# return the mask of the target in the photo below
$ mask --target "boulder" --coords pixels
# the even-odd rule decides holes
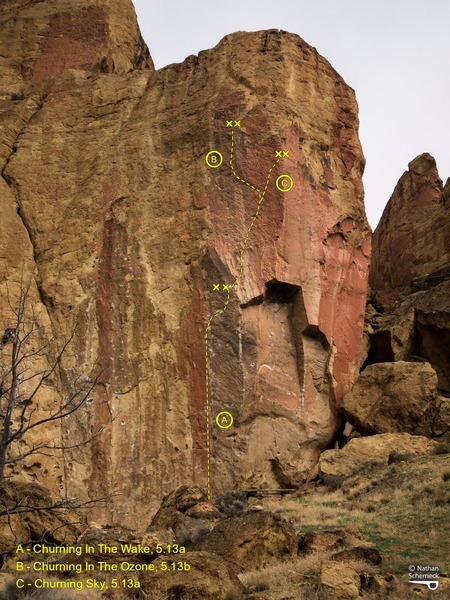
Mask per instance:
[[[437,389],[438,379],[435,371],[429,363],[399,361],[378,363],[370,365],[363,371],[353,389],[343,400],[342,409],[349,422],[362,434],[405,432],[415,435],[432,437],[445,435],[445,430],[450,431],[450,424],[447,420],[449,416],[446,399],[440,396]]]
[[[437,277],[417,282],[416,290],[403,296],[394,303],[377,300],[372,295],[371,302],[379,302],[378,309],[369,303],[366,309],[366,330],[365,334],[367,339],[366,354],[362,356],[363,371],[369,365],[376,363],[404,361],[411,362],[429,362],[436,373],[438,393],[450,395],[450,359],[447,350],[450,340],[450,268]]]
[[[88,555],[82,554],[77,561],[82,563],[86,561],[95,563],[100,560],[107,560],[112,563],[118,563],[125,561],[132,563],[142,562],[158,556],[157,545],[161,546],[162,552],[166,552],[175,541],[173,532],[166,530],[154,530],[143,535],[137,533],[127,528],[121,526],[101,527],[91,527],[84,532],[77,541],[78,544],[85,545],[89,545],[94,547],[94,551]],[[103,544],[108,546],[117,548],[119,552],[101,552],[98,544]],[[149,548],[140,553],[135,550],[140,546]]]
[[[385,576],[376,574],[372,575],[366,574],[361,577],[362,586],[362,591],[367,593],[374,594],[378,594],[382,598],[388,598],[388,595],[391,589],[392,585],[395,580],[392,575],[385,575]]]
[[[176,542],[174,534],[171,529],[148,529],[143,535],[140,540],[140,543],[145,546],[155,549],[159,544],[164,548],[164,552],[170,546]]]
[[[242,515],[222,520],[217,526],[198,543],[196,549],[215,553],[232,561],[242,570],[248,570],[261,569],[265,567],[296,556],[298,548],[298,541],[293,529],[284,519],[277,515],[262,511],[248,512]]]
[[[353,600],[359,597],[360,589],[360,578],[357,572],[351,568],[346,566],[339,562],[325,560],[322,561],[319,580],[319,589],[326,594],[327,600]]]
[[[219,511],[215,505],[210,502],[201,502],[188,509],[186,512],[186,516],[198,519],[215,520],[219,519],[221,516]]]
[[[352,547],[360,541],[360,533],[357,528],[350,527],[344,529],[322,530],[313,530],[306,533],[299,539],[299,555],[307,554],[331,552],[336,552],[347,548]]]
[[[157,572],[141,572],[139,579],[143,591],[149,594],[150,599],[152,593],[159,594],[161,598],[175,598],[181,600],[228,600],[233,599],[238,600],[243,597],[241,585],[237,576],[237,568],[223,558],[207,552],[190,552],[183,555],[180,562],[180,555],[164,556],[154,562]]]
[[[214,505],[206,501],[205,491],[196,486],[182,486],[165,496],[159,509],[153,518],[147,532],[163,529],[172,532],[177,543],[183,545],[188,545],[194,542],[210,531],[221,517],[220,513]]]
[[[0,512],[5,511],[5,515],[0,518],[0,553],[5,553],[13,551],[19,543],[26,544],[33,540],[40,540],[49,541],[58,545],[74,544],[85,526],[81,511],[61,508],[54,510],[50,508],[59,502],[46,489],[36,483],[30,483],[18,481],[14,483],[4,482],[0,489]],[[33,506],[36,510],[25,510]]]
[[[181,486],[165,496],[157,512],[151,522],[151,528],[175,528],[181,517],[200,504],[204,503],[206,499],[205,491],[197,486]]]
[[[104,544],[110,546],[120,547],[121,544],[136,544],[141,541],[139,538],[134,532],[127,528],[120,526],[103,527],[97,526],[92,526],[83,532],[76,542],[83,545],[87,544],[96,547],[100,544]]]
[[[450,442],[450,398],[446,397],[439,397],[439,402],[438,412],[436,416],[435,420],[433,424],[433,430],[435,435],[442,441],[446,442]]]
[[[388,465],[391,452],[406,453],[421,455],[430,454],[438,444],[434,441],[422,436],[413,436],[407,433],[387,433],[351,439],[342,449],[334,450],[328,450],[322,453],[319,459],[319,472],[321,476],[348,477],[360,471],[364,464],[376,462],[382,465]]]

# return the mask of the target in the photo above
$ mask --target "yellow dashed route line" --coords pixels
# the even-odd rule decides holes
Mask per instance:
[[[232,130],[230,160],[230,168],[234,177],[240,182],[244,184],[259,194],[259,199],[257,207],[251,222],[247,230],[239,252],[239,273],[233,282],[226,288],[227,294],[226,300],[222,308],[214,313],[209,319],[205,329],[205,358],[206,380],[206,397],[205,402],[206,424],[207,477],[207,496],[210,501],[212,497],[212,459],[210,413],[210,380],[209,373],[210,369],[209,350],[209,333],[214,319],[224,314],[228,307],[231,296],[230,288],[235,288],[238,284],[243,275],[243,271],[244,267],[243,263],[244,255],[249,239],[252,230],[261,210],[271,178],[272,173],[274,169],[280,161],[281,157],[277,159],[269,170],[263,190],[261,190],[249,182],[243,179],[236,173],[233,160],[235,147],[234,130]]]
[[[230,157],[230,167],[233,175],[236,179],[242,183],[243,183],[260,194],[262,194],[260,190],[250,183],[241,178],[236,172],[234,168],[233,157],[234,159],[234,149],[235,145],[234,134],[234,130],[232,130],[231,148]]]

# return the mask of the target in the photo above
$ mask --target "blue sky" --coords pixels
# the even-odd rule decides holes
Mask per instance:
[[[142,32],[157,68],[176,62],[182,62],[187,56],[216,45],[223,36],[238,30],[256,31],[261,29],[278,28],[296,33],[320,52],[355,90],[360,110],[360,136],[367,162],[364,180],[366,195],[366,209],[370,224],[375,227],[398,179],[414,157],[425,151],[434,156],[444,183],[450,173],[450,154],[448,141],[450,137],[450,2],[446,0],[338,0],[230,0],[219,2],[215,0],[167,0],[155,3],[145,0],[133,0]]]

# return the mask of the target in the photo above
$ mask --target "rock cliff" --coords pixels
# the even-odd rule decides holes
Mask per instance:
[[[450,190],[450,178],[444,188],[434,158],[425,152],[409,163],[407,172],[402,175],[385,209],[379,224],[373,235],[373,250],[371,266],[370,285],[376,293],[394,291],[400,293],[415,291],[424,287],[426,279],[436,279],[439,272],[449,267],[450,221],[448,217]]]
[[[109,404],[93,402],[88,413],[75,414],[63,433],[70,442],[80,428],[107,427],[84,452],[66,451],[65,461],[28,458],[20,474],[73,498],[115,493],[110,511],[97,517],[137,526],[135,516],[154,507],[163,494],[182,484],[197,483],[214,494],[242,487],[290,487],[299,483],[338,433],[338,405],[358,374],[371,238],[363,207],[362,175],[364,160],[358,138],[357,106],[353,92],[323,57],[296,35],[276,30],[228,35],[214,48],[155,72],[138,29],[130,0],[41,2],[9,0],[1,4],[0,165],[1,272],[14,295],[21,272],[35,274],[30,299],[47,334],[66,339],[74,327],[75,337],[63,365],[67,378],[98,363],[104,381],[95,394]],[[215,417],[225,411],[223,426],[234,420],[232,427],[218,427]],[[7,323],[8,306],[3,292],[1,314]]]
[[[437,438],[446,441],[450,441],[450,355],[448,349],[450,341],[450,226],[449,211],[450,179],[444,187],[434,160],[429,154],[422,154],[410,162],[408,171],[402,175],[388,203],[373,237],[373,250],[370,277],[371,293],[368,304],[366,330],[366,352],[362,373],[357,383],[343,402],[344,413],[362,434],[403,432]]]

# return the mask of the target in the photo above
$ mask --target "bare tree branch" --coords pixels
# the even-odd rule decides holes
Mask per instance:
[[[18,514],[41,512],[45,511],[66,510],[84,510],[102,503],[106,504],[111,502],[111,496],[101,498],[97,498],[93,500],[84,501],[76,499],[61,500],[44,506],[37,506],[34,504],[23,504],[17,503],[10,507],[0,508],[0,517],[7,515]],[[0,503],[5,506],[4,502]]]
[[[0,335],[0,489],[5,479],[5,468],[17,464],[34,455],[53,457],[65,450],[82,450],[104,431],[107,424],[101,425],[78,441],[37,441],[36,436],[30,435],[35,429],[45,431],[50,424],[61,424],[63,420],[73,415],[95,400],[95,386],[103,385],[102,378],[104,371],[100,371],[96,363],[90,372],[80,373],[74,378],[64,368],[64,364],[70,356],[68,349],[76,336],[74,328],[66,339],[51,338],[43,341],[44,332],[38,321],[30,300],[30,295],[33,278],[32,273],[28,279],[22,275],[18,283],[17,302],[13,301],[9,283],[5,281],[7,301],[11,315],[9,322],[5,322],[4,333]],[[78,499],[50,501],[43,504],[6,494],[0,501],[0,517],[49,510],[75,510],[110,500],[106,498],[84,501]],[[48,386],[62,391],[58,405],[45,409],[41,404]],[[24,449],[18,442],[25,442],[28,447]]]
[[[47,453],[41,451],[46,449],[51,450],[61,450],[78,449],[82,450],[85,446],[102,433],[106,428],[106,424],[93,434],[79,442],[74,444],[50,445],[44,443],[32,446],[29,450],[18,456],[10,457],[6,459],[6,464],[12,464],[23,460],[31,455],[40,454],[49,457],[54,457],[54,454]]]

